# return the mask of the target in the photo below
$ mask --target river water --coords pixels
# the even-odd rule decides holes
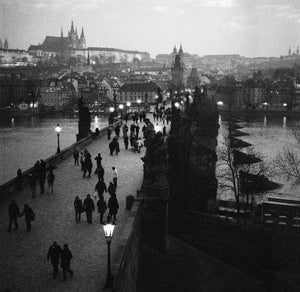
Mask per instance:
[[[12,119],[0,123],[0,185],[15,177],[18,168],[25,170],[32,166],[38,159],[45,159],[56,153],[57,147],[57,135],[54,129],[58,122],[62,129],[60,136],[60,148],[62,149],[76,142],[76,135],[78,132],[78,118],[64,118],[60,117],[50,118],[25,117]],[[292,128],[300,124],[300,117],[288,117],[255,115],[251,115],[238,117],[242,121],[238,124],[244,127],[240,130],[250,134],[239,138],[254,145],[255,151],[263,155],[265,161],[271,163],[272,159],[285,147],[289,147],[295,150],[300,156],[300,126],[299,129],[299,144]],[[278,176],[269,179],[283,184],[283,187],[271,192],[280,193],[284,193],[298,197],[298,189],[285,179]],[[100,129],[107,125],[107,118],[93,117],[91,128],[93,130],[98,127]],[[227,126],[226,120],[220,115],[220,127],[218,140],[221,140]],[[218,195],[224,197],[219,189]]]
[[[288,147],[292,149],[300,156],[300,117],[290,116],[292,117],[286,117],[273,115],[267,116],[250,114],[249,116],[240,116],[239,119],[241,122],[237,124],[243,127],[243,128],[239,130],[249,134],[249,136],[237,137],[253,145],[254,151],[262,156],[267,165],[272,169],[272,159],[276,157],[278,153],[283,151],[283,149]],[[296,196],[300,197],[299,186],[293,184],[292,181],[288,181],[283,176],[276,175],[268,178],[271,180],[282,184],[282,187],[260,195],[262,200],[267,195],[272,194],[286,194],[293,197]],[[228,125],[224,117],[220,116],[219,123],[220,121],[219,138],[219,143],[222,139]],[[224,194],[219,188],[218,196],[224,198]],[[233,198],[233,196],[227,195],[227,198]],[[240,151],[245,152],[245,148]]]
[[[15,177],[18,168],[24,171],[34,165],[35,162],[40,159],[45,159],[56,153],[57,149],[57,135],[54,129],[58,122],[62,129],[60,136],[60,149],[63,149],[76,142],[76,135],[78,132],[78,118],[67,118],[57,117],[49,118],[27,117],[18,117],[0,121],[0,185]],[[94,131],[96,127],[100,129],[107,126],[108,122],[107,118],[96,117],[92,117],[91,130]]]

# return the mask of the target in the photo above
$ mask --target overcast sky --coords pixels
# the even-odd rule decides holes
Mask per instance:
[[[201,56],[208,54],[238,54],[249,57],[260,56],[275,56],[286,55],[289,47],[294,51],[300,43],[300,0],[0,0],[0,37],[3,41],[7,36],[10,48],[28,49],[29,45],[42,43],[46,35],[60,36],[61,26],[65,35],[69,29],[72,19],[80,32],[83,25],[85,34],[87,46],[109,47],[144,51],[148,51],[153,59],[159,53],[170,53],[175,43],[178,47],[182,42],[184,52],[195,53]]]

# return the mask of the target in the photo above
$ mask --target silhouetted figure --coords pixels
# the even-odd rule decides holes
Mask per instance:
[[[95,169],[95,173],[96,175],[99,171],[99,169],[102,165],[102,158],[100,153],[98,153],[98,154],[95,158],[97,166],[96,171]]]
[[[17,204],[14,200],[11,200],[11,202],[8,207],[9,222],[8,231],[9,232],[11,231],[11,227],[13,222],[14,222],[15,228],[15,230],[18,230],[18,224],[17,219],[20,214],[18,205]]]
[[[100,178],[95,187],[95,191],[97,191],[99,198],[102,196],[103,196],[104,192],[107,192],[107,187],[103,179],[101,178]]]
[[[110,182],[109,186],[108,187],[108,192],[110,195],[111,196],[116,194],[116,188],[113,182]]]
[[[23,177],[21,169],[18,169],[17,174],[17,186],[18,190],[22,190],[23,186]]]
[[[55,279],[57,275],[58,271],[59,261],[61,254],[62,250],[60,246],[58,245],[56,241],[54,241],[52,245],[49,248],[47,255],[47,260],[51,259],[51,263],[53,267],[53,279]]]
[[[27,204],[26,205],[25,203],[24,208],[21,214],[20,213],[20,217],[24,215],[25,215],[25,221],[28,233],[29,232],[31,231],[31,220],[32,222],[35,218],[35,215],[31,207]]]
[[[83,208],[82,201],[77,195],[74,202],[75,216],[76,223],[79,223],[81,219],[81,215]]]
[[[39,175],[40,192],[42,194],[44,194],[45,190],[44,188],[46,177],[46,164],[42,159],[40,160]]]
[[[107,208],[107,206],[103,196],[99,196],[99,199],[97,203],[98,212],[100,215],[100,224],[101,224],[105,223],[103,221],[103,217],[105,212]]]
[[[32,198],[35,198],[36,194],[36,178],[34,174],[32,173],[31,172],[28,176],[29,184],[31,190]]]
[[[103,179],[104,181],[104,175],[105,171],[102,165],[101,165],[98,170],[98,180]]]
[[[116,221],[116,215],[118,212],[119,206],[118,201],[116,197],[116,195],[112,195],[109,199],[108,204],[109,212],[107,220],[109,223],[112,217],[113,218],[113,222]]]
[[[124,139],[124,143],[126,151],[128,149],[129,139],[127,135],[125,135],[123,139]]]
[[[73,153],[74,163],[74,165],[79,165],[79,152],[76,148]]]
[[[110,140],[111,138],[111,130],[109,127],[107,130],[107,139]]]
[[[55,175],[54,175],[52,170],[50,170],[48,176],[47,175],[48,187],[47,194],[49,194],[50,190],[52,195],[53,193],[53,188],[55,177]]]
[[[73,276],[73,272],[70,268],[71,258],[72,260],[72,254],[70,250],[69,249],[67,244],[64,244],[63,248],[61,252],[61,266],[63,270],[63,279],[66,280],[66,272],[68,272],[71,276],[71,277]]]
[[[112,167],[112,170],[113,182],[116,188],[117,188],[118,173],[116,168],[114,167]]]
[[[87,194],[87,198],[84,200],[83,209],[85,210],[87,219],[87,223],[92,224],[92,212],[95,211],[95,208],[93,200],[90,198],[90,194]]]

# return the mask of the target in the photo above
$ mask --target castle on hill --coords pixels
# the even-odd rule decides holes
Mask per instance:
[[[43,59],[58,57],[63,57],[67,58],[74,57],[83,58],[87,60],[91,60],[91,64],[110,62],[114,63],[123,62],[131,62],[135,59],[146,62],[150,60],[150,55],[148,52],[144,52],[111,48],[97,47],[86,47],[86,41],[83,27],[82,26],[80,37],[77,29],[72,21],[70,29],[65,37],[61,28],[61,36],[46,36],[42,44],[38,45],[31,45],[28,49],[29,54],[30,54],[36,58]]]

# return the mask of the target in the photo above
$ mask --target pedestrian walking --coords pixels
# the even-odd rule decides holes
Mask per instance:
[[[84,156],[83,152],[80,152],[80,156],[79,160],[80,160],[81,169],[83,172],[84,168]]]
[[[31,207],[27,204],[26,205],[25,203],[24,208],[21,214],[20,215],[21,218],[24,214],[26,226],[27,227],[27,231],[30,232],[31,230],[31,222],[34,221],[35,217],[35,215]]]
[[[40,193],[43,194],[44,194],[45,190],[44,185],[45,185],[46,175],[46,163],[41,159],[40,163],[39,176]]]
[[[113,223],[115,223],[116,219],[116,215],[118,212],[119,207],[118,200],[117,201],[116,195],[112,195],[109,199],[108,204],[109,212],[107,220],[109,223],[113,218]]]
[[[23,188],[23,175],[21,169],[18,169],[17,174],[17,186],[18,190],[22,190]]]
[[[70,268],[71,259],[73,258],[71,251],[69,249],[67,244],[64,244],[61,253],[61,267],[63,270],[63,279],[66,280],[67,276],[67,271],[73,278],[73,272]]]
[[[98,180],[103,179],[104,181],[104,175],[105,171],[102,165],[101,165],[98,170]]]
[[[110,195],[111,196],[116,194],[116,188],[113,182],[110,182],[107,191],[108,189],[108,192]]]
[[[103,217],[105,212],[107,208],[107,205],[105,201],[103,196],[99,196],[99,199],[97,203],[98,212],[100,215],[100,224],[101,224],[105,223],[103,221]]]
[[[53,244],[49,247],[47,255],[47,258],[48,262],[51,258],[51,263],[53,267],[53,279],[55,279],[57,275],[58,271],[59,261],[61,254],[62,250],[60,246],[58,245],[56,241],[53,241]]]
[[[108,128],[107,131],[107,139],[110,140],[111,138],[111,133],[112,133],[110,128]]]
[[[126,134],[123,138],[126,151],[128,149],[129,139],[127,135]]]
[[[125,124],[122,129],[123,131],[123,137],[127,136],[128,131],[128,127],[127,124]]]
[[[118,138],[120,134],[120,127],[118,124],[115,128],[115,133]]]
[[[28,177],[29,181],[29,185],[31,190],[32,198],[35,198],[36,196],[36,179],[35,175],[31,172]]]
[[[107,192],[107,187],[103,179],[101,178],[100,178],[95,187],[95,191],[96,191],[100,199],[101,196],[103,196],[104,192]]]
[[[83,209],[84,209],[86,213],[87,221],[88,224],[92,224],[92,212],[95,211],[95,208],[93,200],[90,198],[90,194],[87,194],[87,196],[85,200],[84,199]]]
[[[77,165],[79,165],[79,152],[76,148],[73,153],[74,163],[75,167]]]
[[[74,202],[75,216],[76,223],[79,223],[81,219],[81,215],[83,208],[82,201],[77,195]]]
[[[138,139],[139,133],[140,128],[138,124],[135,126],[136,136]]]
[[[54,173],[53,175],[53,170],[50,170],[48,176],[47,175],[48,187],[47,194],[51,193],[50,192],[50,190],[52,195],[53,193],[53,188],[55,177]]]
[[[99,171],[99,169],[102,165],[102,157],[100,153],[97,153],[99,154],[95,157],[97,167],[96,168],[95,173],[96,175]]]
[[[20,215],[19,208],[16,202],[12,199],[11,202],[8,207],[9,223],[8,228],[8,232],[12,231],[11,230],[12,223],[14,222],[15,228],[15,230],[18,230],[18,224],[17,219],[19,216]]]
[[[112,167],[112,170],[113,182],[116,188],[117,188],[118,173],[116,168],[114,167]]]
[[[115,152],[115,147],[114,140],[110,142],[109,145],[110,154],[112,157],[114,150]]]

